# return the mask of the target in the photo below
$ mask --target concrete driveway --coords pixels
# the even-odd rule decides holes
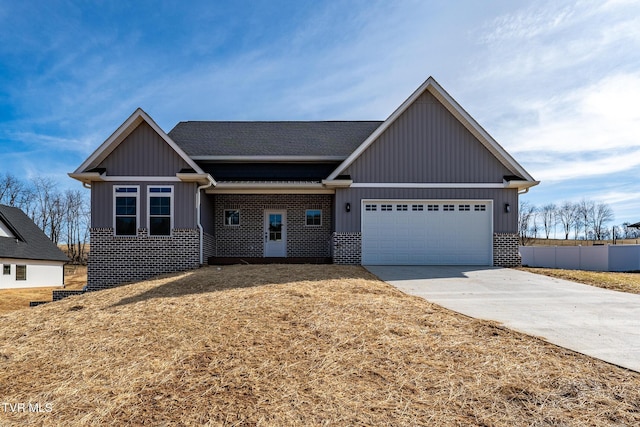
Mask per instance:
[[[512,269],[481,267],[443,266],[365,266],[375,275],[406,293],[418,296],[457,312],[476,318],[496,321],[511,329],[542,338],[552,343],[635,371],[640,372],[640,295],[612,291]]]

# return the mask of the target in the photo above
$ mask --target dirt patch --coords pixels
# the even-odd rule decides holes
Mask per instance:
[[[205,268],[192,272],[69,298],[62,301],[5,315],[0,324],[0,402],[50,404],[51,413],[0,412],[0,425],[29,422],[47,425],[338,425],[593,425],[638,425],[640,421],[640,375],[503,328],[498,325],[465,317],[401,292],[377,279],[360,267],[275,265]]]

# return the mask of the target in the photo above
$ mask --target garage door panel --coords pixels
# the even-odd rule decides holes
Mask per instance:
[[[365,201],[365,205],[376,205],[377,211],[362,209],[362,264],[418,265],[441,264],[455,264],[492,265],[492,207],[489,201],[438,201],[434,200],[396,201],[386,201]]]

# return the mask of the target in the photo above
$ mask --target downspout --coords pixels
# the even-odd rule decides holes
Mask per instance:
[[[197,221],[197,225],[199,230],[199,264],[202,265],[204,264],[204,256],[203,254],[204,250],[203,246],[204,234],[203,228],[201,222],[201,191],[214,185],[214,181],[209,181],[207,184],[197,187],[196,200]]]

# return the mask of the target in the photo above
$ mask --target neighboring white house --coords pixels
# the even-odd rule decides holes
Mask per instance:
[[[0,205],[0,266],[3,270],[0,274],[0,288],[22,288],[52,286],[64,286],[64,265],[68,260],[64,253],[38,228],[28,216],[18,208]]]

